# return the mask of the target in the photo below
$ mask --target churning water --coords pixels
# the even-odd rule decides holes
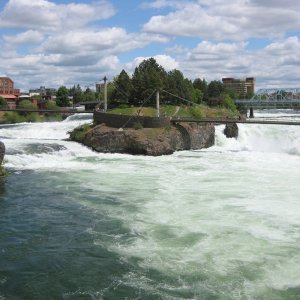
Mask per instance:
[[[0,138],[7,146],[5,167],[10,174],[0,182],[0,299],[273,299],[300,299],[300,127],[295,126],[257,125],[239,125],[240,135],[238,139],[226,139],[222,132],[223,125],[216,128],[216,145],[208,150],[178,152],[169,156],[151,157],[96,153],[81,145],[67,140],[69,131],[80,124],[91,121],[91,115],[72,117],[60,123],[45,123],[2,126],[0,130]],[[298,118],[284,112],[261,115],[262,116]]]

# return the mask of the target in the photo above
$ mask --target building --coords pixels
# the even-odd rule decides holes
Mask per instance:
[[[56,89],[52,88],[47,88],[44,86],[40,86],[40,88],[34,89],[30,89],[29,92],[30,97],[35,96],[41,96],[46,99],[49,100],[51,100],[56,93]]]
[[[244,96],[248,94],[249,95],[254,94],[255,88],[255,78],[253,77],[248,77],[244,79],[226,78],[222,78],[222,81],[225,89],[231,91],[233,91],[236,95],[240,96],[240,95]]]
[[[7,104],[8,108],[12,109],[16,108],[16,104],[18,97],[19,93],[20,95],[20,90],[14,89],[14,82],[8,77],[4,76],[0,76],[0,96],[4,98],[7,102]],[[16,95],[15,93],[16,91]]]
[[[0,77],[0,94],[5,95],[13,95],[14,93],[14,83],[10,78],[6,77],[2,76],[4,77]]]

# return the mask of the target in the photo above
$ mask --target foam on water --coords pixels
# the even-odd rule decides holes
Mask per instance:
[[[42,172],[50,170],[61,174],[61,184],[72,182],[74,187],[82,187],[83,194],[73,192],[73,200],[97,214],[103,213],[122,224],[123,232],[102,233],[101,228],[86,228],[96,245],[118,255],[121,262],[135,266],[135,271],[124,274],[121,280],[124,286],[147,291],[150,295],[165,299],[194,299],[214,297],[220,299],[286,299],[300,287],[300,200],[299,170],[300,166],[300,127],[290,126],[239,125],[239,139],[226,139],[222,132],[225,126],[218,126],[216,130],[216,146],[199,151],[188,151],[178,152],[170,156],[150,157],[96,153],[81,145],[66,140],[68,131],[88,120],[79,120],[73,117],[62,123],[24,124],[1,129],[8,150],[6,166],[12,171],[31,170]],[[46,148],[36,147],[37,143],[46,144]]]

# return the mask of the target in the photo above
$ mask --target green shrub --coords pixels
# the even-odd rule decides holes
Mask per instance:
[[[18,123],[25,122],[25,117],[20,115],[16,112],[7,112],[6,114],[5,112],[4,118],[7,123],[14,123],[12,124]]]
[[[0,106],[3,107],[7,107],[7,102],[4,98],[0,96]]]
[[[26,116],[25,117],[25,121],[28,122],[37,122],[41,120],[41,119],[38,113],[31,113]]]
[[[69,132],[70,136],[70,139],[74,141],[81,142],[84,140],[85,136],[86,133],[91,129],[92,125],[90,124],[85,124],[83,125],[78,127],[73,130],[74,131]]]
[[[61,109],[57,106],[55,101],[50,100],[50,101],[47,102],[45,107],[47,111],[48,110],[57,110]]]
[[[196,107],[191,107],[190,110],[191,115],[197,119],[201,119],[205,117],[205,115],[202,111],[202,110]]]
[[[234,102],[231,98],[230,96],[226,95],[225,99],[224,100],[224,104],[223,102],[224,107],[228,109],[233,112],[237,112],[237,109]]]

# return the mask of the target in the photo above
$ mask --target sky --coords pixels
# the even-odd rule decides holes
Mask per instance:
[[[256,77],[256,88],[283,87],[300,88],[300,0],[151,0],[147,1],[127,0],[0,0],[0,74],[10,77],[15,83],[15,87],[24,91],[42,86],[57,88],[62,85],[69,87],[79,84],[83,87],[92,87],[106,76],[110,81],[124,69],[131,75],[142,60],[153,57],[168,71],[178,68],[188,79],[204,78],[208,81],[230,77],[239,78]]]

